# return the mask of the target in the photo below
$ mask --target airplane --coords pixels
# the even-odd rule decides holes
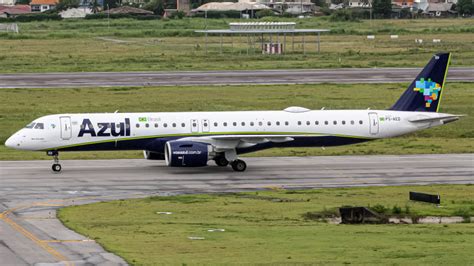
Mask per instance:
[[[185,112],[117,113],[99,113],[59,114],[43,116],[35,120],[14,134],[5,142],[5,146],[19,150],[44,151],[55,159],[51,169],[55,172],[61,171],[58,152],[75,151],[124,150],[143,150],[145,158],[151,160],[165,160],[166,165],[173,167],[195,167],[206,166],[210,160],[223,167],[231,165],[233,170],[239,172],[246,171],[247,165],[243,160],[239,159],[239,155],[264,149],[279,147],[321,147],[345,145],[398,136],[433,127],[443,125],[457,120],[462,116],[438,112],[443,94],[451,53],[439,53],[433,57],[392,107],[385,110],[311,110],[301,107],[289,107],[280,111]]]

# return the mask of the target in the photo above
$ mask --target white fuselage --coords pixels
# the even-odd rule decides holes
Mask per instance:
[[[439,113],[374,110],[309,110],[293,106],[282,111],[244,111],[222,112],[130,113],[93,113],[48,115],[37,119],[32,123],[41,123],[42,126],[21,129],[7,140],[6,146],[23,150],[66,150],[72,147],[82,147],[109,142],[108,146],[94,146],[88,149],[106,150],[111,149],[144,149],[144,141],[165,138],[179,138],[220,135],[253,136],[260,136],[316,137],[333,136],[345,138],[376,139],[394,137],[430,127],[443,124],[438,121],[433,122],[413,123],[408,120],[416,118],[434,118],[446,115]],[[119,145],[125,141],[129,141],[128,145]],[[134,145],[135,140],[142,141]],[[291,140],[286,144],[291,147]]]

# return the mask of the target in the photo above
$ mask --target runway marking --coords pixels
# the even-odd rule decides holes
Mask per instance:
[[[37,237],[32,233],[8,217],[8,215],[16,211],[21,210],[27,209],[38,206],[45,207],[61,207],[66,205],[62,204],[58,204],[61,202],[98,199],[103,198],[121,196],[119,195],[108,195],[106,196],[95,196],[79,197],[64,199],[53,199],[42,202],[34,202],[30,204],[26,205],[22,205],[12,208],[0,213],[0,220],[2,220],[6,223],[10,225],[13,229],[22,234],[29,239],[38,246],[40,247],[50,254],[60,262],[64,262],[68,266],[74,266],[75,264],[69,261],[66,256],[65,256],[55,249],[47,243],[75,243],[92,242],[96,242],[90,239],[80,240],[42,240]],[[52,219],[50,218],[41,218],[39,217],[35,218],[31,217],[34,219]],[[146,195],[140,194],[133,194],[136,196],[144,196]],[[29,218],[19,217],[21,219],[27,219]]]
[[[52,255],[58,260],[63,262],[67,265],[70,266],[74,266],[73,262],[69,262],[67,258],[56,250],[50,246],[46,243],[43,242],[39,239],[33,234],[24,228],[8,217],[8,215],[12,212],[11,210],[7,210],[0,214],[0,219],[7,223],[8,224],[15,230],[23,234],[23,235],[31,240],[37,245],[42,248],[47,252]]]
[[[76,243],[91,242],[95,242],[94,240],[90,239],[85,239],[83,240],[40,240],[41,242],[46,243]]]

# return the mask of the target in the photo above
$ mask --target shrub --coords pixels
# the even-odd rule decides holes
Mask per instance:
[[[340,9],[338,10],[337,10],[331,14],[330,19],[332,21],[359,21],[351,10],[344,9]]]
[[[14,18],[0,18],[0,22],[24,22],[39,21],[56,20],[60,20],[62,19],[60,15],[55,13],[51,14],[37,13],[39,14],[36,14],[20,15]]]
[[[257,18],[268,17],[275,16],[275,14],[272,10],[266,9],[262,10],[256,12],[256,16]]]

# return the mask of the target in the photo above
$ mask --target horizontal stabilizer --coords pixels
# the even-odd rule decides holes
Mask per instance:
[[[459,118],[464,116],[466,115],[443,115],[445,116],[433,117],[416,117],[408,119],[409,122],[416,123],[423,123],[434,122],[438,121],[444,123],[442,124],[446,124],[460,119]]]

